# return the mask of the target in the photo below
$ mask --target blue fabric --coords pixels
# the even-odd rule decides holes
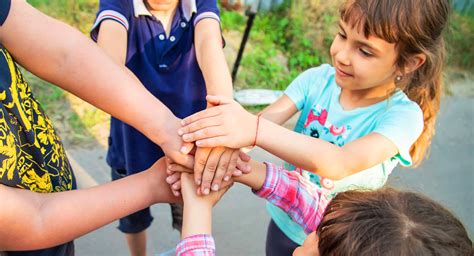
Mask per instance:
[[[1,1],[0,2],[0,25],[1,27],[7,18],[10,10],[11,4],[11,0],[3,0]]]
[[[369,106],[347,111],[340,105],[339,100],[341,89],[335,82],[335,69],[331,66],[326,64],[319,67],[307,70],[295,79],[286,90],[285,94],[293,101],[301,113],[294,130],[299,133],[328,141],[341,147],[352,141],[374,132],[383,135],[395,144],[399,150],[398,154],[380,164],[337,181],[333,181],[322,178],[317,175],[287,164],[286,167],[291,170],[297,169],[312,182],[327,190],[330,197],[340,192],[352,189],[376,189],[383,186],[394,167],[399,163],[405,166],[411,165],[412,161],[409,152],[410,148],[422,132],[423,128],[423,117],[422,112],[418,105],[407,97],[402,91],[398,90],[386,100]],[[306,236],[302,228],[291,220],[289,216],[278,208],[271,205],[267,205],[270,215],[279,228],[294,242],[302,244]]]
[[[126,65],[139,79],[150,92],[170,109],[177,117],[182,118],[206,108],[206,89],[203,76],[197,62],[194,46],[194,25],[197,19],[208,18],[218,19],[219,12],[215,0],[181,0],[173,20],[170,34],[167,38],[163,26],[155,17],[147,15],[135,16],[133,0],[101,0],[96,23],[91,33],[91,37],[96,41],[101,22],[106,19],[117,21],[127,29],[128,39]],[[128,175],[147,169],[158,159],[164,155],[161,149],[137,130],[113,117],[111,123],[107,162],[114,169],[126,169]],[[196,11],[187,20],[188,6],[194,6]]]

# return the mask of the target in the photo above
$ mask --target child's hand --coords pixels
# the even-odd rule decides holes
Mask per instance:
[[[199,195],[199,189],[195,183],[192,174],[182,172],[181,175],[181,190],[183,195],[183,199],[185,206],[195,206],[202,205],[208,208],[212,208],[222,197],[225,193],[234,183],[230,183],[225,189],[222,189],[218,192],[212,193],[208,195]]]
[[[167,174],[165,173],[166,165],[164,157],[157,161],[149,168],[145,171],[149,176],[148,180],[150,184],[150,190],[153,197],[153,202],[157,203],[162,202],[182,202],[181,197],[178,196],[181,194],[176,195],[171,193],[172,191],[165,189],[156,189],[163,187],[166,183]]]
[[[182,135],[184,142],[191,142],[195,141],[198,147],[213,147],[222,146],[234,148],[240,148],[253,145],[256,138],[257,126],[257,117],[248,112],[236,102],[223,96],[209,96],[205,97],[211,105],[218,105],[192,115],[182,120],[183,127],[178,130],[178,134]]]
[[[193,170],[183,166],[176,163],[170,158],[166,158],[166,172],[167,176],[165,180],[170,186],[172,192],[174,196],[178,197],[181,196],[181,174],[182,172],[193,173]]]
[[[209,148],[204,148],[198,147],[195,155],[194,174],[195,184],[200,185],[201,192],[204,194],[209,194],[211,190],[214,191],[219,191],[222,182],[230,180],[232,176],[239,176],[243,173],[248,173],[250,170],[250,166],[246,163],[251,159],[246,154],[237,149],[233,149],[221,147]]]
[[[181,194],[181,173],[185,172],[188,173],[193,173],[193,170],[185,167],[181,165],[174,163],[170,158],[166,158],[166,163],[167,167],[166,170],[167,176],[166,181],[171,187],[173,194],[178,198]],[[227,181],[221,181],[219,188],[222,189],[227,189],[233,182],[232,178]],[[242,151],[239,155],[240,159],[239,158],[237,166],[241,165],[239,163],[243,161],[244,158],[246,162],[250,161],[250,157],[245,154]],[[236,174],[239,176],[243,173],[238,169],[237,172],[232,174]],[[198,194],[203,194],[199,188],[198,190]]]
[[[189,153],[193,148],[195,144],[184,142],[180,136],[173,136],[180,127],[180,119],[173,117],[165,123],[167,123],[166,127],[163,127],[164,131],[161,131],[167,136],[161,136],[164,138],[158,143],[167,157],[171,158],[173,161],[189,168],[192,168],[194,163],[194,158]]]

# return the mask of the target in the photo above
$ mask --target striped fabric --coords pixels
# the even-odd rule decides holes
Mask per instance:
[[[307,234],[316,230],[322,219],[325,210],[329,202],[324,192],[314,184],[297,172],[289,171],[270,163],[265,163],[267,167],[266,172],[266,178],[262,187],[254,193],[258,196],[265,199],[276,206],[282,209],[297,223],[302,226]],[[176,255],[181,256],[215,256],[215,245],[212,236],[204,234],[200,234],[185,238],[177,246],[176,251]]]
[[[92,30],[93,30],[103,21],[109,19],[116,21],[125,27],[128,32],[129,26],[129,24],[127,20],[123,15],[118,12],[111,10],[106,10],[101,12],[100,12],[93,26]]]
[[[219,17],[216,13],[212,12],[204,12],[199,14],[198,14],[194,20],[194,24],[192,25],[196,26],[197,23],[202,20],[208,18],[214,19],[220,22],[220,18]]]
[[[215,244],[214,240],[212,236],[207,234],[198,234],[191,236],[185,238],[179,242],[176,248],[176,256],[215,256]]]
[[[284,168],[270,163],[265,163],[267,167],[266,179],[261,189],[253,192],[258,196],[264,198],[272,204],[280,208],[284,211],[298,224],[304,229],[305,233],[309,234],[317,229],[329,201],[322,190],[308,180],[297,172],[285,170]]]

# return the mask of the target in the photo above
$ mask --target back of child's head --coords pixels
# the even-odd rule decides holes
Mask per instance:
[[[375,36],[395,45],[399,54],[395,64],[402,72],[412,56],[423,53],[426,57],[425,63],[415,71],[409,74],[404,74],[401,80],[396,82],[397,86],[405,92],[410,99],[418,103],[423,111],[424,119],[424,131],[420,137],[413,146],[410,152],[416,166],[422,161],[431,142],[434,132],[435,119],[439,108],[442,80],[442,73],[445,57],[445,46],[442,33],[447,24],[450,7],[448,0],[347,0],[340,10],[341,19],[346,23],[362,30],[366,37]]]
[[[319,249],[320,255],[405,255],[409,256],[432,255],[474,255],[472,243],[463,225],[453,214],[437,203],[416,193],[408,192],[402,192],[392,189],[384,189],[376,191],[349,191],[338,194],[329,204],[317,231],[319,238]]]

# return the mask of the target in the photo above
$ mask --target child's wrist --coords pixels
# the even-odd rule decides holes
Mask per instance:
[[[208,212],[212,212],[212,207],[213,207],[212,203],[206,201],[200,200],[195,200],[189,199],[191,200],[184,200],[184,204],[186,208],[187,207],[190,212],[197,213]]]
[[[166,111],[166,113],[164,113],[162,117],[158,118],[152,122],[148,122],[144,127],[144,134],[151,140],[157,144],[160,145],[164,144],[167,140],[170,135],[169,134],[170,131],[168,131],[169,123],[174,122],[180,123],[177,117],[170,111]]]
[[[249,147],[252,149],[257,145],[257,142],[259,130],[261,115],[262,114],[257,114],[259,115],[252,115],[253,118],[251,119],[253,120],[252,124],[254,128],[253,137],[252,136],[252,141]]]

